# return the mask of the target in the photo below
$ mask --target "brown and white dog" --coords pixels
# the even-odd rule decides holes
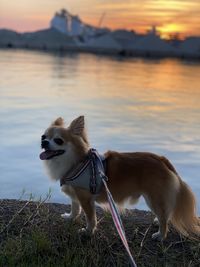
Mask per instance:
[[[154,238],[164,239],[167,235],[169,221],[182,235],[200,237],[200,219],[197,217],[195,209],[195,198],[190,188],[183,182],[175,169],[169,161],[165,157],[150,153],[139,152],[131,153],[120,153],[112,151],[108,151],[105,155],[106,159],[106,174],[108,177],[108,186],[116,203],[121,206],[127,201],[133,205],[142,195],[151,210],[157,217],[159,224],[159,231],[151,236]],[[85,129],[84,117],[81,116],[71,122],[69,126],[65,127],[63,118],[56,119],[45,132],[42,138],[42,147],[45,150],[41,153],[40,157],[44,162],[50,177],[55,180],[58,180],[75,168],[78,164],[84,160],[90,148]],[[95,202],[102,204],[107,204],[107,196],[103,187],[99,195],[93,195],[88,191],[82,188],[63,185],[61,190],[72,198],[71,214],[66,213],[61,215],[65,219],[76,219],[80,214],[82,208],[85,214],[87,222],[86,230],[93,233],[97,226],[97,222],[95,208]]]

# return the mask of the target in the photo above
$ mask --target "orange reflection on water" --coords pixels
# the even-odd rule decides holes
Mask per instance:
[[[185,116],[189,116],[187,110],[193,111],[200,108],[200,84],[198,74],[200,70],[200,66],[196,63],[190,63],[186,64],[178,60],[165,59],[165,60],[117,59],[106,57],[98,57],[90,55],[80,55],[60,56],[57,54],[23,51],[9,52],[1,52],[3,61],[4,68],[2,68],[1,76],[8,75],[8,69],[10,68],[10,78],[6,76],[1,86],[7,87],[4,93],[8,96],[4,101],[4,105],[13,98],[13,105],[22,106],[35,105],[37,108],[42,102],[44,106],[50,103],[62,103],[66,102],[66,106],[70,103],[77,102],[84,103],[85,108],[89,108],[88,104],[96,101],[108,110],[111,108],[126,113],[136,109],[139,113],[143,112],[148,115],[150,113],[159,115],[159,113],[168,112],[175,110],[176,116],[182,116],[178,112],[184,110]],[[14,58],[10,60],[10,53]],[[8,62],[6,62],[6,58],[9,58]]]

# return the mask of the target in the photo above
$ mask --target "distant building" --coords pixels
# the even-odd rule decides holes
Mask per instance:
[[[82,40],[86,40],[99,34],[103,34],[109,30],[105,29],[99,28],[83,23],[79,17],[71,14],[67,11],[67,10],[63,9],[59,12],[56,12],[50,23],[50,27],[59,31],[69,36],[74,37],[82,37]]]
[[[122,53],[128,54],[131,53],[132,49],[132,48],[135,44],[135,42],[139,40],[140,37],[141,39],[141,35],[137,34],[133,31],[129,31],[124,29],[120,29],[112,32],[112,37],[120,44],[122,49]]]
[[[89,49],[90,51],[94,51],[102,53],[119,53],[122,49],[121,45],[115,40],[111,33],[106,33],[108,34],[105,34],[95,38],[91,38],[88,42],[85,43],[85,47]]]
[[[21,47],[23,43],[23,38],[21,34],[11,30],[5,29],[0,29],[0,47],[8,47],[12,48],[13,47]]]
[[[52,28],[51,29],[47,29],[36,31],[37,32],[25,33],[23,35],[23,42],[25,47],[30,48],[36,49],[53,50],[59,50],[63,51],[68,50],[76,50],[77,47],[74,38],[73,38],[62,33]]]
[[[180,39],[178,34],[175,34],[172,39],[167,41],[160,38],[159,33],[154,25],[146,34],[139,34],[135,32],[124,29],[120,29],[112,31],[109,29],[100,27],[105,14],[101,16],[99,23],[97,22],[98,27],[93,26],[85,23],[77,16],[70,14],[66,9],[62,9],[58,12],[56,12],[50,23],[50,28],[41,30],[35,32],[19,33],[6,29],[0,29],[0,47],[10,47],[52,50],[69,51],[83,51],[96,53],[105,53],[135,56],[150,57],[175,57],[200,59],[200,37],[189,37],[184,40]]]
[[[177,51],[172,45],[161,39],[157,31],[155,26],[153,26],[151,30],[146,34],[135,42],[134,42],[132,46],[132,50],[133,54],[143,55],[148,56],[175,56],[177,52]]]
[[[82,34],[84,26],[78,16],[74,16],[70,14],[67,10],[63,9],[59,12],[56,12],[55,16],[53,18],[50,23],[50,27],[56,29],[61,32],[70,36],[77,36]]]
[[[193,57],[200,58],[200,37],[188,37],[182,42],[181,43],[179,47],[179,51],[181,56],[184,57]]]

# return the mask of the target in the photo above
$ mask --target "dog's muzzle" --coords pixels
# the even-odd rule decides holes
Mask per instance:
[[[42,140],[41,144],[41,148],[43,149],[47,149],[45,150],[49,149],[49,141],[45,140]]]
[[[57,150],[51,150],[50,147],[50,142],[47,140],[42,140],[41,143],[41,148],[45,150],[40,154],[40,159],[43,160],[48,160],[60,155],[64,154],[65,152],[66,151],[61,149]]]

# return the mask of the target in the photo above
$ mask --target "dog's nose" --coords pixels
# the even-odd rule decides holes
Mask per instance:
[[[41,145],[42,148],[44,149],[48,149],[49,145],[49,141],[45,140],[42,140]]]

